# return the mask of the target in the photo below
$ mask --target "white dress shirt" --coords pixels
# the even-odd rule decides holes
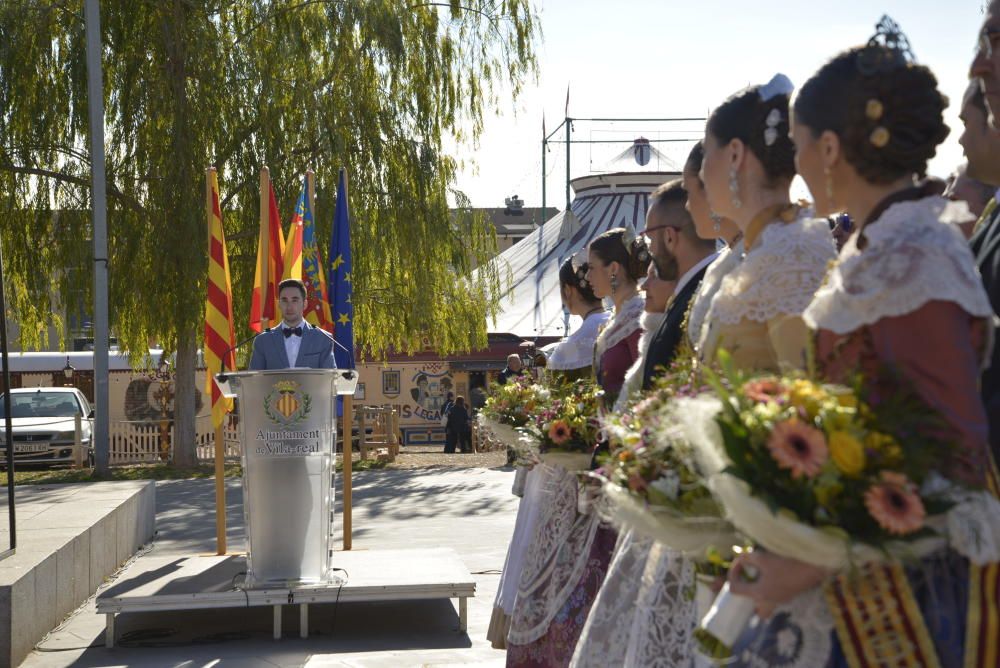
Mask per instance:
[[[302,340],[301,336],[290,335],[284,338],[284,344],[289,363],[289,367],[295,367]],[[295,325],[291,326],[284,322],[282,324],[283,335],[285,329],[290,329],[296,327],[302,327],[304,331],[304,320]]]

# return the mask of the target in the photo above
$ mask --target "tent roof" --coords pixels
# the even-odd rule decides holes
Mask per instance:
[[[565,335],[570,324],[569,319],[563,309],[559,292],[558,271],[563,261],[584,249],[591,240],[611,228],[626,227],[635,230],[643,229],[649,193],[659,185],[680,175],[675,172],[627,172],[584,176],[571,180],[575,196],[569,209],[554,216],[542,226],[493,260],[502,280],[510,279],[508,295],[501,304],[502,312],[488,328],[490,332],[503,332],[525,337]]]

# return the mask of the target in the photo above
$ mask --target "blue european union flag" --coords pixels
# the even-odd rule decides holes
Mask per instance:
[[[352,271],[346,174],[345,169],[340,169],[333,229],[328,257],[328,297],[334,323],[335,357],[337,367],[343,369],[354,369],[355,364],[353,326]]]

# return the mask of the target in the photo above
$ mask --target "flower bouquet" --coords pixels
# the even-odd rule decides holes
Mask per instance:
[[[722,517],[722,511],[704,482],[692,447],[679,427],[674,400],[678,393],[677,385],[666,379],[650,392],[632,401],[624,411],[606,416],[602,422],[603,432],[611,443],[612,457],[603,465],[601,473],[604,479],[603,493],[608,502],[608,521],[658,541],[690,556],[703,556],[709,547],[728,552],[735,538],[732,526]]]
[[[485,438],[498,441],[508,448],[515,451],[517,460],[522,464],[532,464],[537,460],[538,440],[531,429],[534,423],[536,413],[546,408],[551,401],[551,394],[547,388],[534,382],[527,374],[510,378],[505,384],[492,385],[484,406],[477,416],[477,421]]]
[[[895,393],[871,403],[860,380],[854,386],[821,384],[799,376],[742,377],[731,371],[713,380],[714,396],[691,400],[718,407],[710,422],[704,422],[709,412],[701,411],[695,443],[702,452],[699,460],[709,464],[709,486],[736,528],[756,544],[772,552],[833,571],[841,571],[869,562],[918,559],[949,545],[975,562],[985,564],[1000,557],[1000,529],[992,525],[1000,504],[983,490],[971,490],[944,477],[953,447],[943,421],[902,383],[894,384]],[[708,629],[722,645],[728,645],[743,628],[731,619],[720,628]],[[676,410],[684,412],[686,400],[681,399]],[[699,636],[703,640],[708,625],[704,623]],[[728,356],[722,354],[723,369],[728,366]]]
[[[553,385],[549,390],[550,402],[537,413],[531,429],[539,443],[539,456],[544,463],[565,468],[571,471],[589,469],[592,455],[598,437],[599,425],[597,418],[603,391],[590,380],[579,380]]]

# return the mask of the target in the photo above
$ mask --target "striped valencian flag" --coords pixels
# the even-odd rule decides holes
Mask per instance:
[[[208,183],[206,204],[209,235],[209,260],[205,317],[205,334],[204,355],[206,367],[206,396],[210,397],[213,428],[217,428],[223,423],[226,413],[232,410],[232,401],[223,397],[215,377],[224,367],[235,370],[235,357],[232,349],[235,344],[230,273],[220,206],[219,190],[216,169],[210,168],[207,175]]]

